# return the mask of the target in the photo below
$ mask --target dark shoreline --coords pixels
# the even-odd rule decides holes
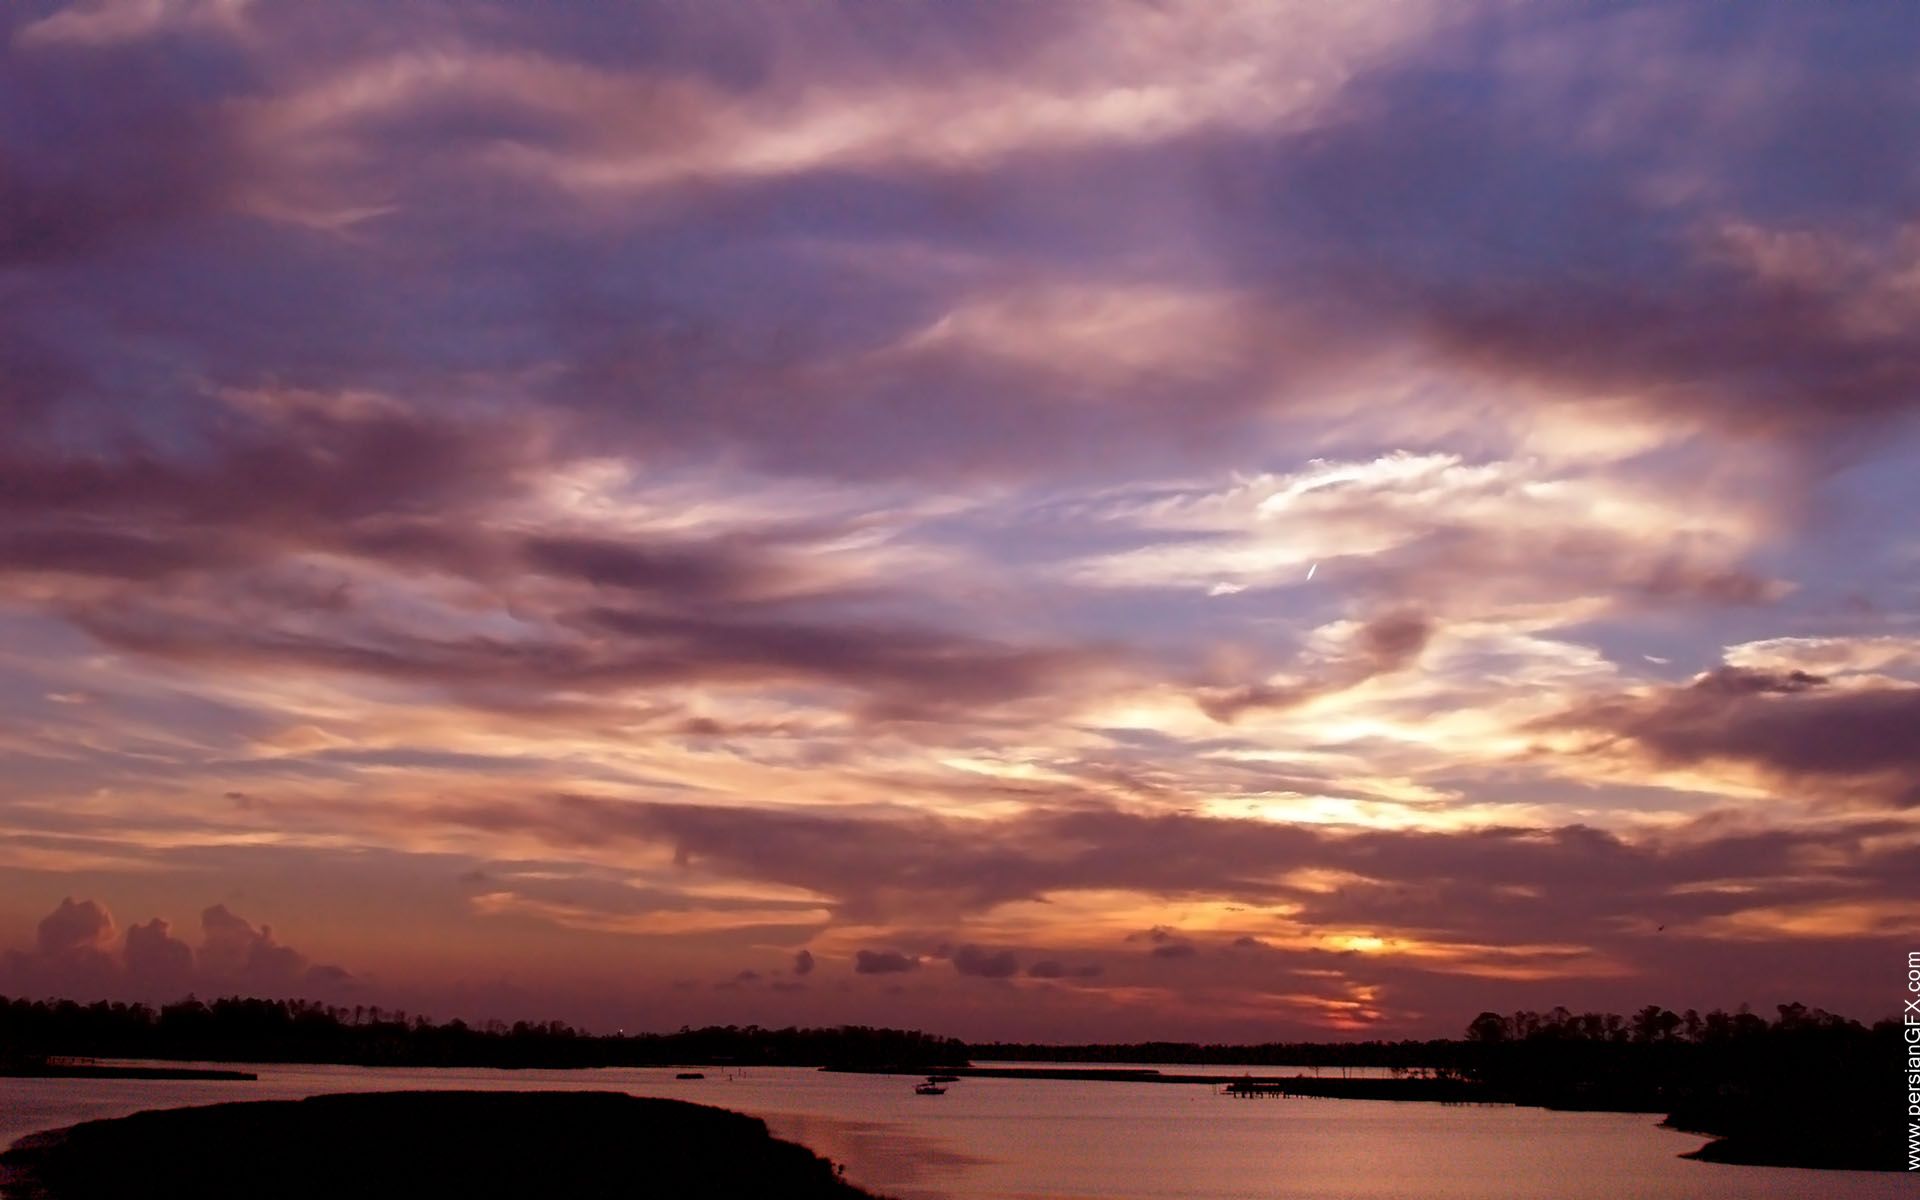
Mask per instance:
[[[0,1156],[0,1195],[12,1200],[149,1200],[190,1196],[198,1200],[238,1200],[268,1195],[284,1200],[398,1200],[448,1194],[467,1200],[522,1200],[559,1195],[584,1200],[642,1195],[790,1197],[794,1200],[880,1200],[840,1179],[839,1168],[802,1146],[773,1138],[760,1119],[702,1105],[606,1092],[427,1092],[340,1093],[290,1101],[256,1101],[148,1111],[29,1135]]]
[[[1706,1128],[1685,1117],[1670,1117],[1661,1125],[1676,1132],[1711,1138],[1704,1145],[1679,1157],[1696,1161],[1729,1165],[1825,1170],[1891,1172],[1905,1169],[1894,1152],[1893,1126],[1864,1128],[1848,1124],[1807,1127],[1807,1123],[1788,1119],[1758,1121],[1737,1119],[1725,1121],[1716,1128]]]
[[[1236,1095],[1450,1103],[1505,1104],[1507,1100],[1470,1081],[1453,1078],[1412,1077],[1408,1078],[1196,1074],[1159,1071],[1151,1068],[1004,1067],[943,1066],[933,1069],[941,1074],[964,1078],[1149,1083],[1210,1086]],[[923,1076],[929,1072],[925,1067],[847,1068],[830,1067],[821,1069],[841,1073]]]
[[[1894,1171],[1902,1169],[1892,1151],[1893,1137],[1851,1122],[1835,1122],[1806,1114],[1778,1118],[1737,1106],[1697,1102],[1676,1113],[1668,1103],[1649,1097],[1559,1093],[1548,1096],[1515,1093],[1457,1077],[1361,1078],[1167,1073],[1150,1067],[938,1067],[939,1072],[961,1077],[1043,1080],[1210,1085],[1231,1095],[1280,1098],[1319,1098],[1404,1103],[1506,1105],[1564,1111],[1670,1114],[1660,1124],[1671,1130],[1708,1139],[1701,1147],[1678,1157],[1721,1164],[1827,1170]],[[926,1068],[904,1066],[873,1068],[822,1068],[851,1074],[922,1075]]]
[[[0,1078],[149,1080],[166,1081],[257,1081],[258,1075],[252,1072],[228,1069],[173,1067],[149,1067],[86,1063],[39,1063],[0,1069]]]

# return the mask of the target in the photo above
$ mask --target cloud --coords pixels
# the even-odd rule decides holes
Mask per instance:
[[[128,926],[123,955],[128,977],[135,987],[150,994],[163,995],[185,994],[193,975],[193,952],[186,942],[172,936],[170,923],[156,917],[143,924]]]
[[[347,987],[355,983],[355,977],[343,967],[332,964],[316,964],[307,970],[307,980],[316,987],[329,990]]]
[[[255,927],[220,904],[202,913],[203,941],[197,952],[172,934],[169,922],[159,918],[128,926],[122,943],[115,947],[115,922],[107,909],[95,901],[67,898],[39,923],[37,944],[31,952],[7,951],[6,962],[16,986],[81,997],[131,996],[150,1001],[172,1001],[191,991],[234,990],[254,995],[311,997],[334,993],[354,982],[347,970],[333,965],[310,966],[306,956],[275,941],[270,927]]]
[[[1286,710],[1296,708],[1322,696],[1352,689],[1380,675],[1405,669],[1415,661],[1434,633],[1434,625],[1426,615],[1408,609],[1380,614],[1357,625],[1348,640],[1343,656],[1318,666],[1309,676],[1280,683],[1266,682],[1225,689],[1204,689],[1195,700],[1201,710],[1218,722],[1229,723],[1248,710]]]
[[[67,43],[84,46],[100,46],[182,30],[198,29],[239,31],[250,0],[84,0],[24,26],[16,35],[25,44]]]
[[[40,921],[37,927],[37,952],[48,959],[58,959],[100,951],[109,943],[114,932],[114,922],[107,910],[92,900],[76,901],[71,897],[65,897],[59,906]]]
[[[1775,252],[1713,232],[1753,219],[1769,231],[1825,221],[1873,230],[1897,244],[1899,200],[1911,183],[1875,140],[1912,125],[1909,109],[1888,104],[1910,29],[1866,28],[1826,12],[1782,9],[1724,12],[1680,7],[1657,13],[1568,9],[1540,27],[1515,27],[1494,10],[1462,21],[1442,37],[1357,79],[1339,100],[1347,119],[1275,148],[1247,166],[1284,198],[1274,220],[1296,234],[1256,267],[1277,273],[1318,263],[1323,285],[1374,297],[1381,320],[1402,319],[1455,362],[1577,402],[1620,396],[1678,426],[1697,419],[1755,440],[1832,434],[1880,421],[1910,404],[1913,358],[1884,332],[1849,319],[1851,286],[1752,267]],[[1684,99],[1704,79],[1719,80],[1728,102],[1706,113]],[[1823,184],[1796,175],[1794,146],[1818,145]],[[1850,62],[1853,84],[1838,96],[1825,84]],[[1771,79],[1766,88],[1733,89],[1751,71]],[[1855,125],[1873,132],[1865,140],[1824,136]],[[1789,60],[1799,66],[1789,79],[1773,70]]]
[[[306,967],[304,956],[273,941],[270,927],[255,928],[220,904],[205,909],[201,916],[203,939],[200,959],[202,967],[215,975],[236,978],[262,978],[267,981],[284,983],[298,975]]]
[[[1390,898],[1396,889],[1446,886],[1478,896],[1456,925],[1432,905],[1391,919],[1433,921],[1458,934],[1512,906],[1514,887],[1567,897],[1578,907],[1627,903],[1673,885],[1733,876],[1790,874],[1790,841],[1726,838],[1677,857],[1590,826],[1471,828],[1457,831],[1383,830],[1172,814],[1150,816],[1084,805],[961,824],[916,814],[856,818],[790,814],[771,810],[605,802],[564,796],[543,806],[440,810],[435,820],[533,835],[565,847],[627,843],[668,848],[687,867],[742,880],[803,889],[831,908],[836,920],[899,922],[923,915],[978,913],[1077,893],[1130,893],[1158,899],[1207,897],[1243,903],[1302,905],[1306,916],[1365,896]],[[1328,889],[1312,875],[1315,870],[1343,873],[1379,884]],[[1550,929],[1554,905],[1538,902],[1527,907],[1529,929]],[[1165,925],[1128,936],[1157,946],[1182,939]]]
[[[867,923],[953,910],[954,897],[969,897],[973,912],[993,912],[1000,927],[1018,919],[1037,941],[1073,927],[1070,906],[1084,893],[1127,911],[1152,911],[1172,903],[1205,906],[1225,934],[1254,936],[1297,963],[1354,958],[1427,977],[1544,978],[1580,970],[1615,975],[1644,954],[1655,924],[1668,924],[1670,939],[1686,921],[1891,887],[1901,869],[1897,841],[1875,849],[1873,829],[1788,832],[1702,826],[1635,838],[1580,825],[1430,831],[1311,828],[1260,821],[1068,809],[952,828],[923,820],[821,820],[811,834],[763,813],[670,811],[659,828],[704,829],[694,861],[753,880],[814,888]],[[1198,956],[1195,939],[1165,925],[1129,935],[1153,956],[1184,958],[1212,974],[1253,955]],[[867,968],[913,962],[904,953],[868,951]],[[1248,906],[1261,915],[1234,917],[1222,905]]]
[[[985,636],[906,615],[908,594],[861,578],[880,556],[828,551],[849,528],[829,523],[727,531],[594,533],[529,497],[533,472],[565,466],[542,458],[538,418],[450,420],[377,398],[341,403],[275,394],[239,403],[192,462],[147,446],[82,456],[23,444],[7,467],[11,484],[0,500],[0,589],[8,580],[105,645],[196,669],[325,671],[349,680],[404,681],[478,700],[510,688],[528,696],[700,685],[734,689],[798,686],[833,690],[874,719],[927,719],[1036,698],[1079,680],[1111,675],[1124,656],[1110,647]],[[879,600],[901,615],[877,617]]]
[[[795,952],[793,959],[792,970],[796,976],[804,976],[810,974],[816,965],[814,955],[808,950],[803,948]]]
[[[1865,637],[1786,637],[1762,640],[1729,647],[1723,656],[1730,667],[1762,671],[1798,671],[1829,676],[1849,673],[1883,671],[1903,673],[1920,666],[1920,638],[1882,635]]]
[[[1046,959],[1031,963],[1026,972],[1029,977],[1039,979],[1055,979],[1070,978],[1089,979],[1099,977],[1105,970],[1098,964],[1086,964],[1071,966],[1058,960]]]
[[[92,900],[76,900],[69,896],[37,923],[34,947],[27,950],[8,950],[1,961],[17,992],[100,995],[114,983],[118,966],[111,944],[115,924],[108,910]]]
[[[1435,622],[1577,604],[1634,612],[1683,604],[1704,610],[1773,604],[1794,591],[1791,582],[1762,574],[1746,561],[1769,521],[1753,504],[1693,486],[1684,476],[1644,478],[1621,468],[1621,461],[1647,449],[1640,446],[1600,453],[1597,464],[1560,452],[1522,457],[1396,450],[1367,458],[1311,461],[1298,469],[1237,477],[1229,481],[1102,490],[1076,502],[1055,518],[1102,532],[1100,551],[1070,564],[1068,575],[1076,585],[1105,589],[1204,592],[1215,599],[1252,593],[1262,605],[1284,600],[1289,609],[1328,589],[1354,609],[1374,617],[1411,609]],[[1215,603],[1215,617],[1242,602]]]
[[[916,969],[921,964],[919,959],[894,950],[878,950],[860,949],[855,956],[854,970],[857,974],[876,975],[902,973]]]
[[[1179,931],[1165,926],[1156,926],[1147,931],[1128,935],[1126,940],[1130,942],[1144,941],[1150,944],[1148,956],[1155,959],[1174,960],[1193,958],[1198,952],[1197,946]]]
[[[1658,765],[1748,768],[1813,788],[1815,799],[1829,802],[1862,798],[1903,806],[1920,803],[1911,779],[1920,762],[1920,750],[1905,733],[1920,719],[1920,686],[1836,686],[1827,678],[1795,669],[1780,672],[1728,665],[1702,674],[1685,685],[1651,690],[1643,694],[1590,701],[1545,722],[1544,727],[1587,734],[1589,752],[1606,753],[1624,749]]]
[[[686,895],[666,886],[657,887],[595,880],[591,873],[540,871],[506,878],[513,887],[480,891],[469,898],[470,909],[481,916],[531,919],[562,929],[656,937],[721,934],[756,929],[776,937],[797,928],[818,928],[829,916],[816,899],[803,899]]]
[[[952,963],[957,973],[964,976],[993,979],[1008,979],[1018,973],[1019,968],[1016,955],[1010,950],[993,951],[971,944],[965,944],[957,948],[952,956]]]

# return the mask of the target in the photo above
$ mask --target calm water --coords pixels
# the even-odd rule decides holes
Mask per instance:
[[[381,1089],[610,1090],[699,1101],[764,1117],[775,1132],[847,1165],[849,1179],[900,1200],[1525,1200],[1825,1200],[1912,1196],[1911,1180],[1896,1174],[1812,1172],[1696,1163],[1676,1158],[1702,1139],[1660,1130],[1651,1116],[1325,1100],[1232,1100],[1201,1086],[966,1079],[938,1098],[915,1096],[909,1078],[834,1074],[783,1068],[709,1069],[705,1081],[676,1081],[670,1069],[511,1072],[266,1065],[258,1083],[0,1080],[0,1146],[28,1132],[149,1108]]]

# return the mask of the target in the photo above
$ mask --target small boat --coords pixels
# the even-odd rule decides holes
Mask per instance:
[[[705,1078],[704,1074],[700,1072],[680,1072],[674,1077],[679,1080],[700,1080]]]
[[[924,1082],[915,1086],[914,1090],[917,1095],[943,1095],[947,1088],[932,1082]]]

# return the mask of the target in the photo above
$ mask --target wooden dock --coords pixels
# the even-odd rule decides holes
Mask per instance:
[[[1497,1102],[1483,1086],[1464,1080],[1449,1078],[1406,1078],[1258,1077],[1245,1076],[1227,1081],[1219,1088],[1219,1094],[1239,1099],[1282,1098],[1313,1098],[1454,1103],[1484,1103]]]

